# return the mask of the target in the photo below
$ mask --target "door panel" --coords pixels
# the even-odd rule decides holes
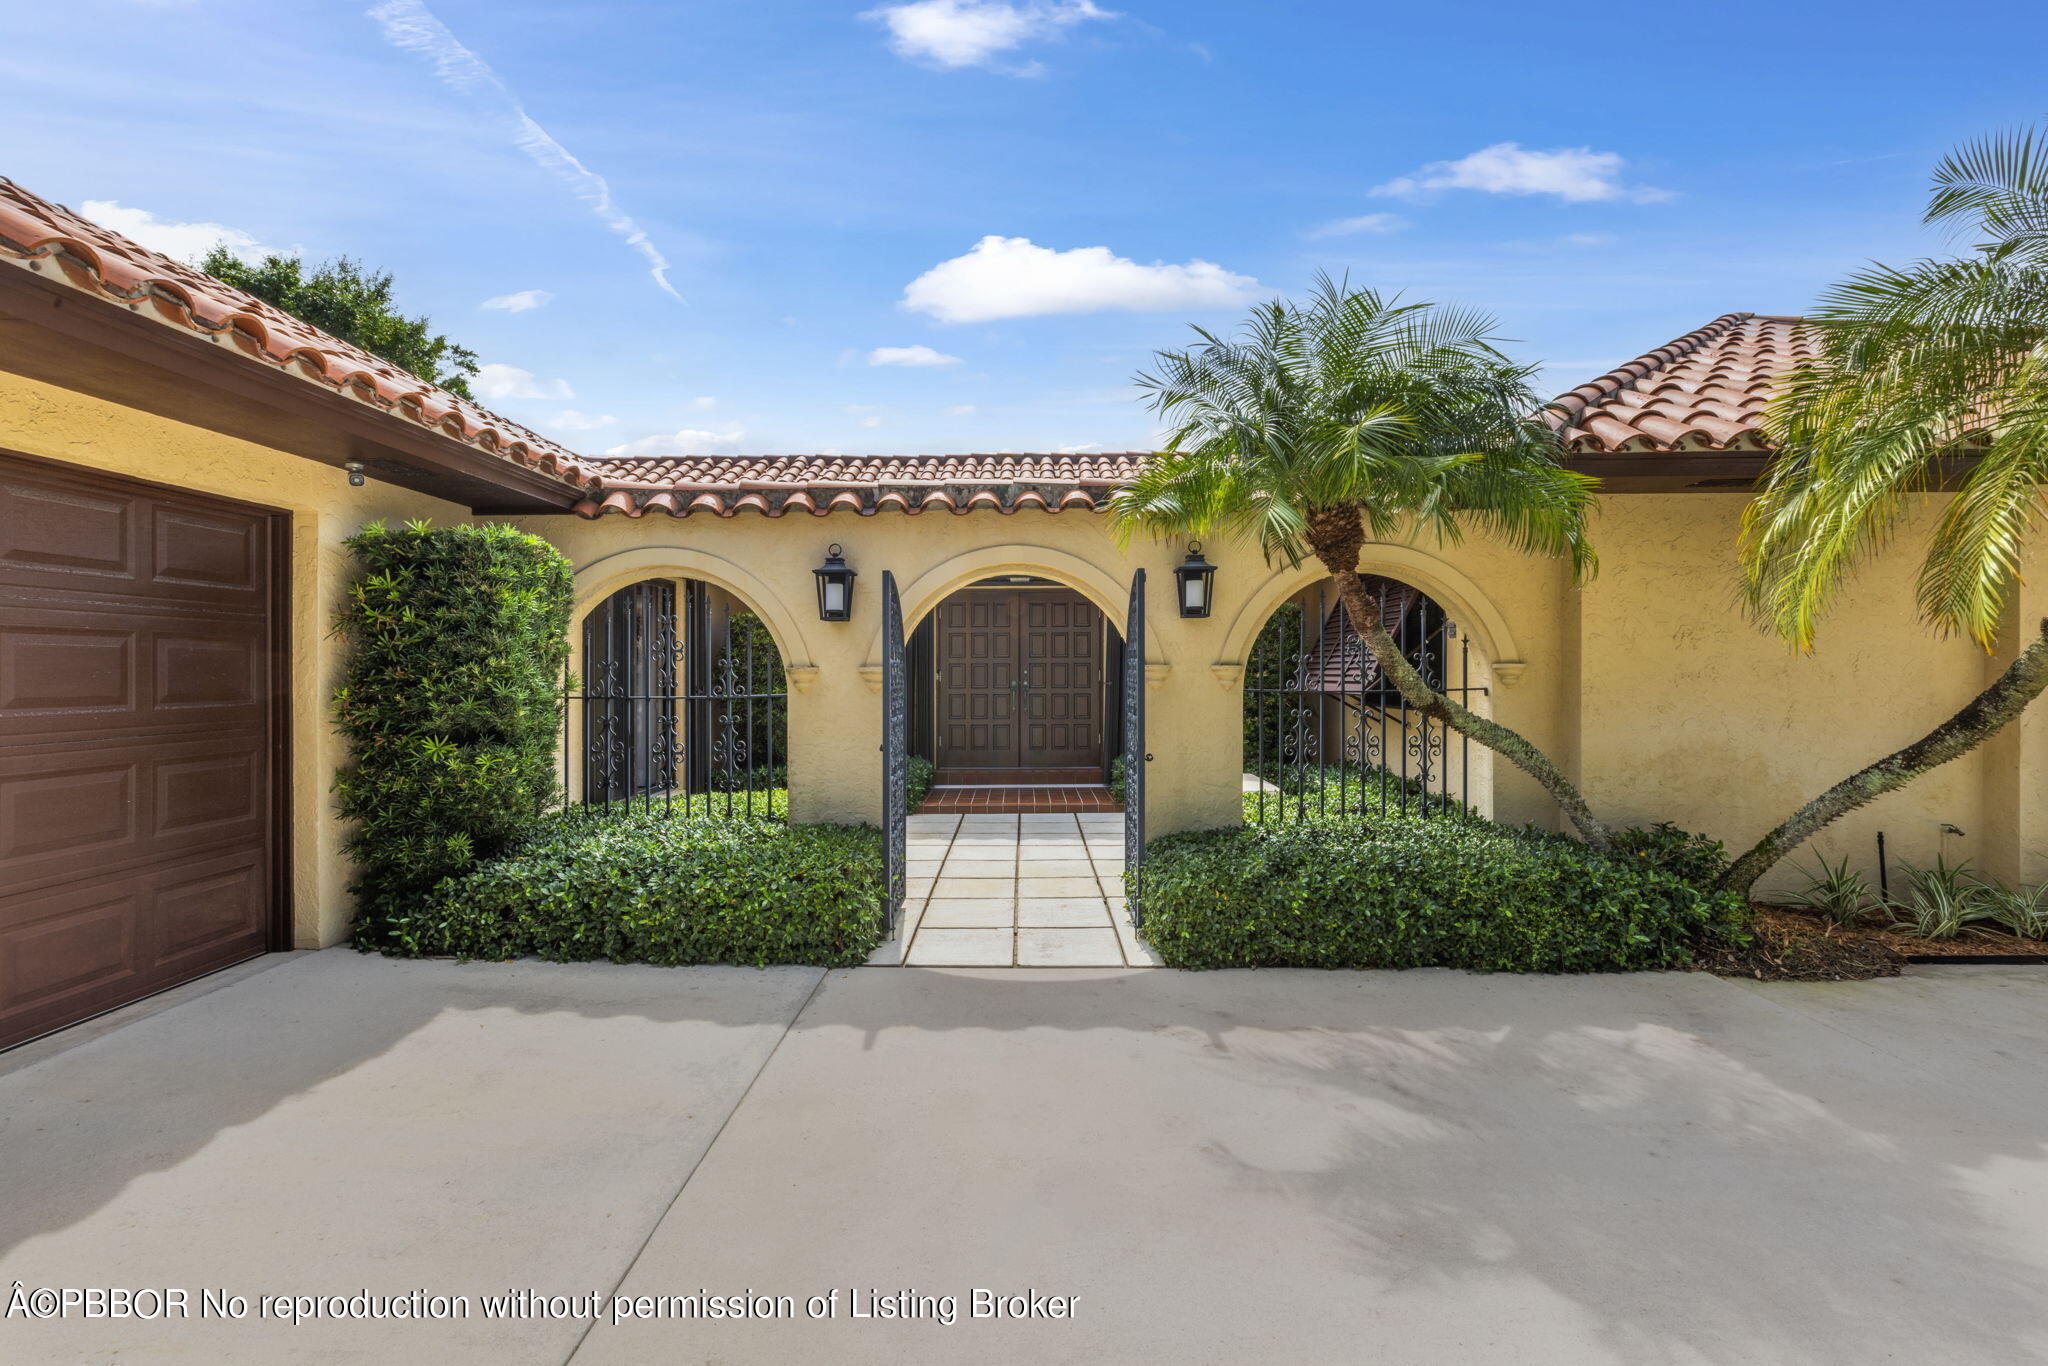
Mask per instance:
[[[281,803],[276,777],[283,739],[277,682],[280,660],[273,514],[174,491],[0,455],[0,1047],[258,953],[270,945],[278,913]]]
[[[1022,776],[1045,769],[1098,769],[1101,762],[1101,683],[1102,617],[1092,604],[1065,589],[964,589],[938,608],[938,763],[947,771],[978,770],[1016,771]]]

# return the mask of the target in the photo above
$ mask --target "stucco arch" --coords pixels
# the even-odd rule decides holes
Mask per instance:
[[[1505,617],[1470,577],[1442,558],[1408,545],[1368,542],[1361,550],[1359,572],[1385,575],[1420,589],[1443,607],[1475,643],[1496,680],[1509,685],[1518,678],[1525,664]],[[1320,563],[1309,560],[1298,566],[1279,565],[1252,593],[1232,619],[1212,669],[1227,686],[1241,678],[1245,660],[1266,620],[1283,602],[1329,575]]]
[[[1012,544],[977,548],[945,560],[899,588],[906,634],[953,592],[980,580],[1004,574],[1029,574],[1054,580],[1086,596],[1120,629],[1128,609],[1129,581],[1117,579],[1096,564],[1066,551],[1035,545]],[[1145,656],[1148,677],[1156,683],[1170,664],[1153,619],[1147,614]],[[878,624],[868,647],[863,672],[873,670],[878,678],[882,656],[882,635]]]
[[[585,563],[576,570],[574,620],[579,623],[589,611],[619,589],[652,578],[689,578],[709,582],[734,595],[760,617],[780,652],[791,688],[802,690],[817,673],[810,649],[796,617],[765,582],[737,562],[699,549],[679,546],[648,546],[617,552]]]

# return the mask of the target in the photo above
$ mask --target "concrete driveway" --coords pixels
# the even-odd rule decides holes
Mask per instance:
[[[273,959],[0,1058],[0,1286],[20,1308],[0,1318],[0,1362],[785,1362],[2018,1363],[2048,1360],[2048,975],[2035,968],[1947,968],[1866,984],[1765,987],[1687,975],[1554,979],[1453,974],[1182,973],[1097,970],[816,971],[401,963],[336,951]],[[191,1317],[155,1320],[32,1316],[40,1288],[183,1288]],[[707,1296],[742,1297],[766,1318],[680,1317]],[[467,1318],[434,1318],[426,1296],[466,1297]],[[1003,1318],[971,1318],[976,1288],[1002,1296]],[[489,1318],[490,1304],[521,1289],[543,1297]],[[334,1304],[266,1305],[263,1295],[342,1298]]]

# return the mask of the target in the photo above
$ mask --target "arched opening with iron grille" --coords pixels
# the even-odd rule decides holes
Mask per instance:
[[[1263,624],[1245,660],[1243,709],[1245,814],[1253,824],[1397,813],[1425,816],[1469,808],[1485,814],[1491,811],[1491,754],[1411,706],[1392,683],[1370,645],[1356,629],[1330,578],[1303,587],[1278,605]],[[1389,576],[1362,575],[1372,608],[1405,657],[1430,686],[1483,715],[1486,691],[1469,637],[1442,605],[1415,586]]]

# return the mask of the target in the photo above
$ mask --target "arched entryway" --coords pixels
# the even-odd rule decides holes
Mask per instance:
[[[934,764],[935,780],[927,811],[1114,811],[1108,783],[1121,740],[1115,699],[1125,663],[1124,640],[1116,624],[1084,593],[1048,577],[1016,572],[984,578],[949,593],[914,627],[909,639],[911,753]]]
[[[1243,680],[1245,818],[1260,823],[1395,811],[1424,814],[1467,808],[1491,813],[1491,753],[1409,706],[1356,628],[1331,579],[1324,577],[1302,586],[1271,610],[1247,652]],[[1490,711],[1483,661],[1475,659],[1471,636],[1446,606],[1412,583],[1387,574],[1362,574],[1371,610],[1428,685],[1481,715]]]

